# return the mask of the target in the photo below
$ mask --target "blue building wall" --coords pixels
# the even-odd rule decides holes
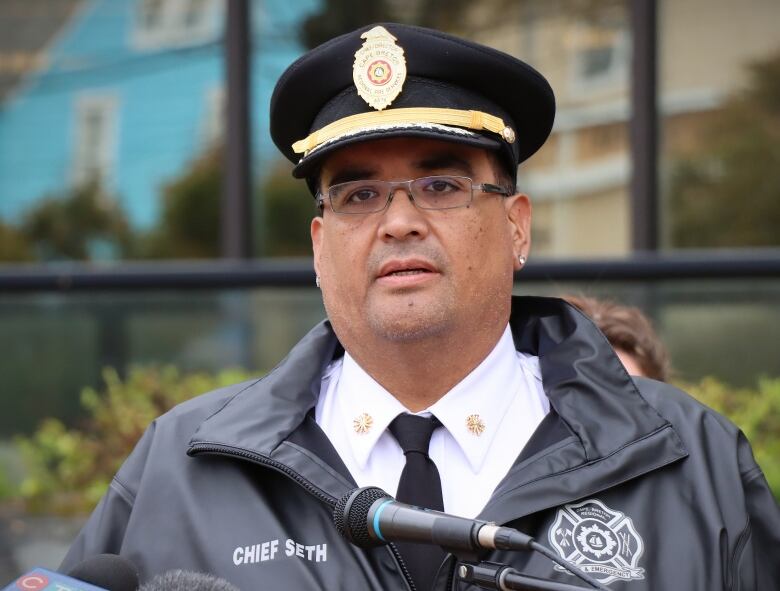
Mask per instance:
[[[14,223],[35,203],[47,195],[62,193],[73,181],[72,166],[76,139],[74,126],[77,101],[86,94],[111,96],[116,102],[116,130],[112,172],[107,188],[119,199],[135,228],[150,228],[158,218],[161,186],[182,172],[188,162],[204,149],[203,128],[208,94],[223,86],[222,9],[215,15],[214,36],[196,45],[161,49],[139,49],[131,43],[138,0],[94,0],[84,5],[50,50],[49,67],[30,78],[0,110],[0,219]],[[267,0],[253,2],[253,63],[252,68],[253,132],[257,175],[261,175],[271,161],[279,157],[268,136],[268,107],[273,86],[283,69],[303,51],[295,36],[298,23],[319,6],[319,0]]]

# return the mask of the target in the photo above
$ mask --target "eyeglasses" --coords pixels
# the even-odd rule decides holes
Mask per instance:
[[[438,175],[403,181],[367,180],[351,181],[330,186],[326,191],[332,211],[337,214],[357,215],[368,214],[383,211],[388,207],[398,189],[403,189],[418,209],[439,210],[465,207],[471,203],[475,189],[487,193],[499,194],[505,196],[511,195],[512,191],[497,185],[486,183],[474,183],[469,177]],[[320,191],[317,195],[317,203],[320,208],[324,207],[324,197]]]

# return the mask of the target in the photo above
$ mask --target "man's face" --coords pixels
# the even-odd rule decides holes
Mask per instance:
[[[447,142],[405,138],[372,141],[342,148],[326,159],[321,172],[320,183],[326,202],[323,215],[314,219],[311,228],[315,263],[328,315],[340,340],[348,348],[369,338],[404,342],[436,337],[469,338],[475,331],[503,329],[508,319],[514,270],[518,268],[517,256],[529,254],[530,204],[525,196],[504,197],[476,190],[470,206],[446,210],[418,210],[403,189],[397,190],[387,210],[364,215],[335,215],[327,200],[327,186],[352,180],[373,179],[400,181],[433,175],[469,176],[476,183],[496,183],[496,174],[487,151]]]

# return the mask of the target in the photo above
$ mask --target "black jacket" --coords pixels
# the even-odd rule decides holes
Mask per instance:
[[[742,433],[727,420],[672,387],[647,379],[630,379],[604,337],[584,316],[557,299],[515,298],[510,322],[517,349],[537,355],[551,409],[479,517],[523,530],[617,590],[780,590],[780,511]],[[144,578],[172,569],[205,571],[227,579],[246,591],[258,589],[369,590],[410,588],[392,546],[362,551],[340,537],[331,522],[335,501],[356,485],[312,416],[324,367],[342,351],[328,321],[313,329],[270,374],[261,379],[215,391],[180,405],[154,422],[121,469],[64,561],[65,570],[89,555],[105,552],[120,553],[139,566]],[[487,557],[530,574],[576,585],[581,582],[538,554],[497,552]],[[437,589],[467,589],[454,575],[456,560],[450,556],[439,573]]]

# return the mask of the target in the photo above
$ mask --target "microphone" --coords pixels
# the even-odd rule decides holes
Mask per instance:
[[[410,542],[434,544],[453,552],[463,551],[471,553],[489,549],[530,550],[533,538],[511,528],[497,526],[489,522],[453,516],[445,513],[413,506],[398,502],[381,489],[374,487],[365,487],[352,490],[339,500],[334,511],[334,520],[337,530],[352,543],[363,548],[375,547],[391,542]]]
[[[172,570],[157,576],[141,586],[137,591],[240,591],[237,587],[228,582],[223,579],[201,573],[179,570]]]
[[[42,591],[56,589],[72,591],[136,591],[139,583],[137,570],[129,561],[117,555],[109,554],[103,554],[88,558],[77,565],[66,574],[60,573],[43,568],[35,568],[5,587],[2,591]]]
[[[18,578],[3,588],[2,591],[46,591],[54,589],[66,589],[69,591],[107,591],[104,587],[100,587],[84,582],[63,574],[40,567],[37,567]]]
[[[155,577],[138,588],[138,591],[240,591],[239,588],[223,579],[202,573],[197,573],[192,571],[180,570],[171,570]]]
[[[608,591],[606,587],[529,536],[512,528],[503,527],[481,520],[463,518],[432,510],[400,503],[378,487],[365,487],[352,490],[340,498],[334,510],[334,522],[338,532],[357,547],[370,548],[393,542],[411,542],[437,545],[456,555],[461,554],[473,555],[482,550],[533,550],[541,553],[596,589]],[[561,587],[553,586],[546,588],[553,589]]]
[[[128,560],[118,555],[112,554],[100,554],[88,558],[79,563],[68,572],[68,576],[108,591],[136,591],[139,584],[139,576],[136,567]]]

